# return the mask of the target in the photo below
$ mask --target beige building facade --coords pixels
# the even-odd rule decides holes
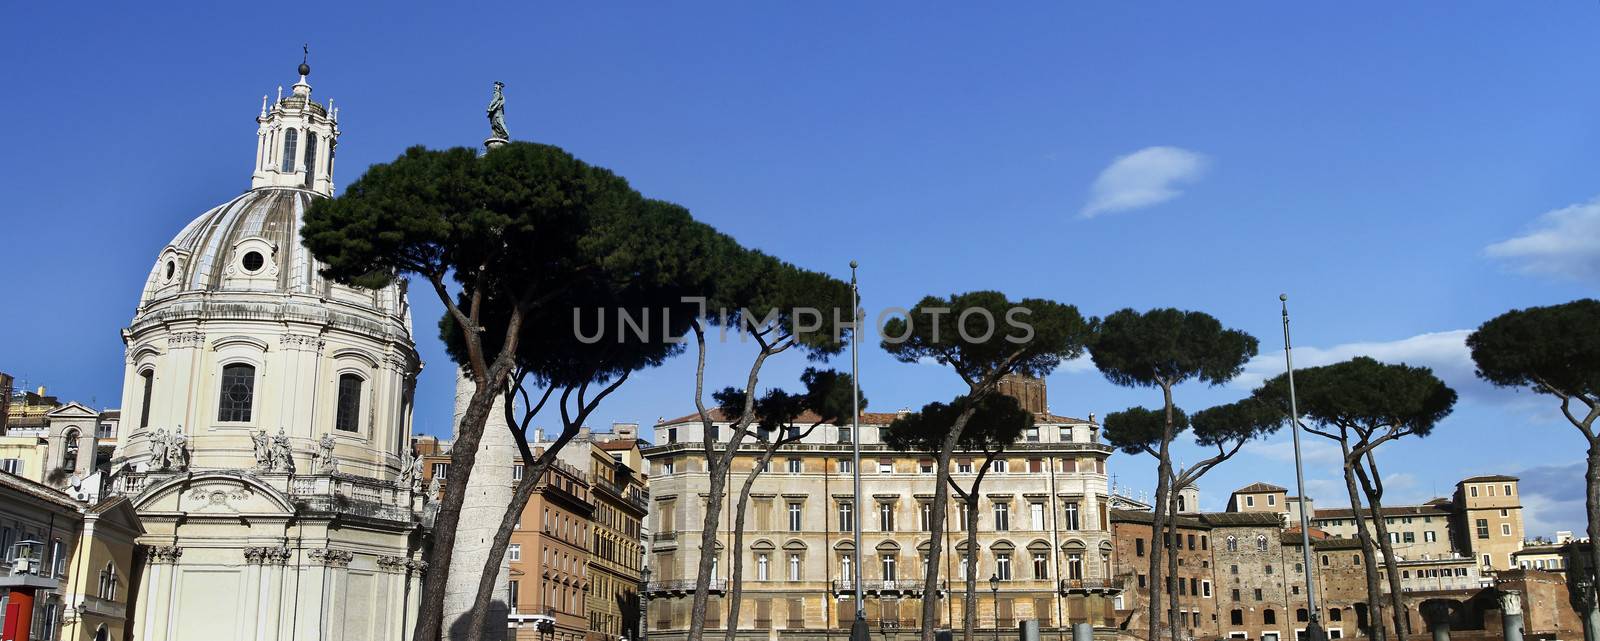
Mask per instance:
[[[861,417],[862,494],[852,491],[851,427],[822,426],[803,440],[780,451],[753,488],[745,530],[743,602],[738,622],[726,618],[732,516],[730,500],[713,550],[699,549],[708,483],[698,414],[660,422],[655,428],[659,443],[643,450],[651,471],[649,626],[650,639],[682,639],[687,630],[696,569],[702,554],[716,554],[708,629],[780,630],[790,638],[821,638],[848,629],[855,612],[853,596],[857,580],[865,593],[864,612],[876,632],[911,636],[920,629],[924,563],[932,544],[943,548],[937,626],[960,625],[966,576],[978,578],[978,626],[1012,628],[1021,619],[1037,619],[1048,629],[1064,621],[1088,622],[1108,632],[1113,624],[1113,556],[1105,463],[1112,449],[1099,441],[1098,424],[1037,411],[1038,424],[996,462],[979,492],[978,548],[967,555],[961,508],[952,501],[945,538],[936,542],[927,539],[935,466],[931,455],[893,450],[883,443],[882,432],[897,414],[869,413]],[[761,453],[761,445],[745,442],[732,466],[734,493]],[[959,452],[951,461],[954,481],[970,486],[983,456]],[[864,531],[859,567],[854,560],[853,527],[858,518]],[[726,417],[716,415],[716,440],[730,435]],[[1022,390],[1042,404],[1042,390]],[[997,578],[998,590],[990,591],[989,578]]]

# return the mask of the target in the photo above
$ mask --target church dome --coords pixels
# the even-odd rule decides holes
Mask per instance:
[[[327,295],[328,284],[317,274],[320,264],[300,245],[299,230],[304,215],[318,195],[304,189],[265,187],[250,190],[204,213],[187,225],[164,249],[152,271],[141,307],[156,299],[183,292],[232,290]]]

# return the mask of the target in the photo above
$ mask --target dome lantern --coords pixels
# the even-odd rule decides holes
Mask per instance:
[[[258,144],[251,189],[266,187],[287,187],[305,189],[324,196],[331,196],[333,191],[333,161],[339,132],[336,114],[311,99],[311,87],[308,82],[310,66],[303,60],[297,69],[299,77],[288,97],[281,96],[258,116]]]

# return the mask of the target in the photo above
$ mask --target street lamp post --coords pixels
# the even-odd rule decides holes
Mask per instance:
[[[1286,294],[1280,294],[1285,354],[1297,483],[1297,490],[1300,496],[1298,509],[1300,524],[1309,619],[1305,633],[1307,641],[1326,641],[1316,600],[1316,591],[1313,574],[1312,553],[1309,531],[1306,496],[1300,442],[1300,427],[1295,393],[1289,323]]]
[[[997,574],[993,574],[989,580],[992,594],[994,614],[994,641],[999,641],[999,630],[1000,626],[998,593],[1000,580]]]
[[[856,612],[851,626],[850,641],[870,641],[870,633],[865,616],[864,600],[862,559],[862,520],[865,515],[863,511],[861,470],[860,427],[859,361],[857,347],[860,341],[859,294],[856,272],[859,262],[851,260],[850,264],[851,272],[852,310],[851,335],[851,371],[853,387],[853,412],[851,426],[853,487],[852,508],[852,531],[854,547],[853,552],[852,579],[854,590]]]
[[[648,617],[649,583],[652,571],[649,566],[645,566],[641,570],[640,609],[640,615],[638,635],[640,641],[648,641]]]

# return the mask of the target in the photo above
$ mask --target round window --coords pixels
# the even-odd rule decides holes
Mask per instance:
[[[251,390],[249,386],[243,383],[236,382],[227,386],[225,393],[227,400],[237,403],[243,403],[251,400]]]
[[[264,266],[264,258],[259,252],[251,251],[244,254],[242,258],[242,265],[245,270],[251,272],[259,271]]]
[[[175,262],[169,260],[165,266],[165,278],[169,280],[172,278],[175,272]]]

